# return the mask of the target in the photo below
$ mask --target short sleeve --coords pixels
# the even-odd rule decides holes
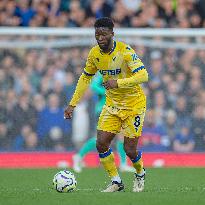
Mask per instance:
[[[129,69],[134,73],[135,73],[145,68],[144,64],[142,62],[138,56],[135,52],[131,47],[127,45],[125,48],[124,53],[124,58],[126,62]]]
[[[92,49],[91,49],[88,55],[87,62],[86,60],[86,65],[84,69],[84,74],[88,76],[92,76],[95,75],[96,71],[97,73],[97,69],[93,60],[93,58],[94,58]]]

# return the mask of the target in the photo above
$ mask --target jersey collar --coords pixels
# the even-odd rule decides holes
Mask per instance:
[[[116,41],[113,41],[113,46],[111,50],[108,54],[109,55],[115,50],[116,46]],[[100,48],[100,52],[103,56],[104,53]]]
[[[113,42],[113,47],[109,53],[108,52],[109,55],[115,50],[116,46],[116,41]]]

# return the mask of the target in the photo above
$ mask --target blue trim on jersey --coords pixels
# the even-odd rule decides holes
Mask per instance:
[[[142,66],[132,71],[134,73],[138,72],[140,70],[144,69],[146,67]]]
[[[103,153],[99,153],[99,157],[102,158],[104,158],[108,156],[112,153],[112,149],[110,147],[109,150],[107,152]]]
[[[94,76],[96,74],[90,74],[85,71],[84,70],[84,74],[88,76]]]
[[[132,160],[130,160],[134,163],[136,163],[138,160],[139,162],[139,160],[142,156],[142,152],[140,151],[138,151],[138,154],[136,158]]]
[[[109,55],[115,50],[116,46],[116,41],[114,41],[114,45],[112,49],[109,53]]]
[[[131,50],[131,49],[128,45],[126,48],[127,50]]]

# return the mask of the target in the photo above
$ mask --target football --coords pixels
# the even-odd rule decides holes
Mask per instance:
[[[71,192],[75,190],[77,183],[75,176],[73,173],[67,170],[64,170],[59,172],[54,176],[53,181],[53,186],[56,191],[61,192]]]

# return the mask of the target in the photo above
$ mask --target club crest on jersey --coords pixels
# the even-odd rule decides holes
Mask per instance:
[[[117,68],[116,70],[99,70],[99,71],[103,76],[106,75],[117,75],[121,73],[121,68]]]

